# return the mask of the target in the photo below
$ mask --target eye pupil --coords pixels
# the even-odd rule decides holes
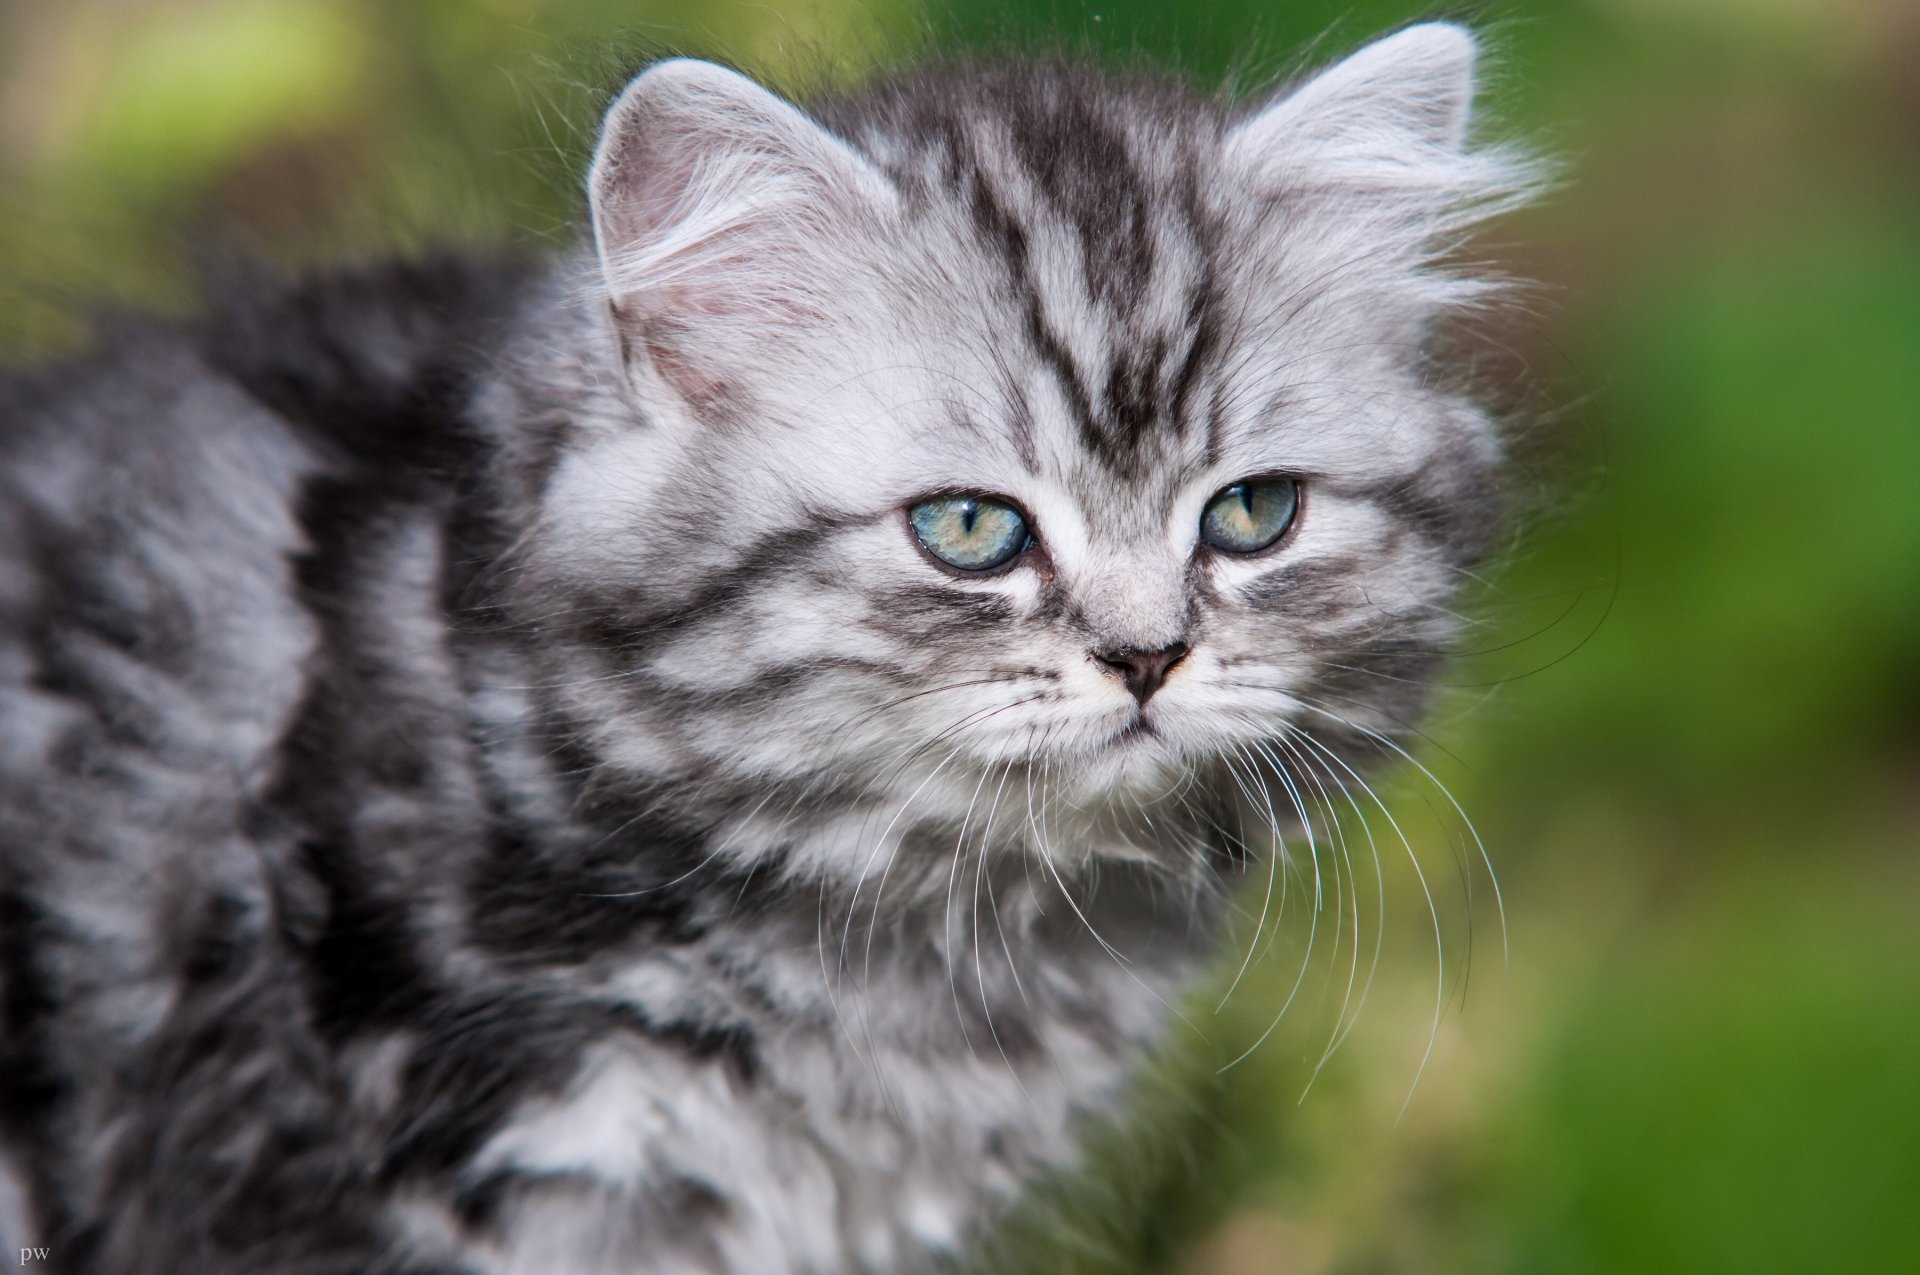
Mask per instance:
[[[1297,480],[1282,477],[1243,480],[1220,490],[1207,505],[1201,516],[1200,538],[1210,546],[1230,553],[1245,554],[1257,552],[1277,542],[1292,524],[1298,511],[1299,493]]]

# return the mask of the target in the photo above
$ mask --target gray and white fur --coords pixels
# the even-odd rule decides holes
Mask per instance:
[[[802,111],[719,66],[678,59],[647,68],[611,105],[590,175],[591,243],[553,265],[434,260],[229,297],[193,325],[126,324],[87,359],[0,379],[0,1234],[69,1272],[688,1273],[912,1270],[956,1252],[1035,1175],[1072,1162],[1078,1132],[1116,1112],[1182,989],[1213,955],[1219,916],[1287,783],[1325,787],[1416,720],[1457,622],[1450,603],[1495,522],[1496,434],[1432,339],[1491,285],[1446,262],[1468,228],[1525,194],[1527,164],[1467,139],[1475,42],[1459,27],[1409,28],[1247,109],[1163,83],[1045,62],[920,69]],[[994,493],[1025,512],[1035,543],[1008,569],[968,576],[920,548],[903,511],[946,492]],[[1229,483],[1277,473],[1301,484],[1297,521],[1273,550],[1235,557],[1198,543],[1202,507]],[[1150,696],[1117,677],[1112,653],[1185,650]]]

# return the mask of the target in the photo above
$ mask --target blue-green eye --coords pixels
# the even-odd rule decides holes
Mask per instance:
[[[1228,552],[1244,554],[1258,551],[1276,543],[1292,523],[1299,507],[1299,488],[1295,479],[1280,477],[1249,479],[1230,485],[1215,495],[1202,513],[1200,535],[1207,544]]]
[[[937,559],[960,570],[985,571],[1010,561],[1033,542],[1023,517],[1010,505],[986,496],[936,497],[912,506],[908,512],[910,524],[921,545]]]

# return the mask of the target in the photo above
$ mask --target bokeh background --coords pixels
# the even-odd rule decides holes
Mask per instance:
[[[1241,937],[1262,953],[1221,1010],[1236,960],[1195,1003],[1135,1114],[1102,1140],[1088,1171],[1043,1192],[979,1262],[990,1272],[1513,1272],[1517,1275],[1920,1271],[1920,62],[1920,7],[1907,0],[1570,0],[1473,8],[1497,49],[1487,98],[1495,130],[1533,139],[1559,160],[1562,186],[1542,207],[1492,228],[1482,247],[1540,285],[1486,337],[1489,371],[1516,410],[1522,525],[1475,603],[1486,619],[1418,756],[1472,817],[1500,874],[1508,933],[1468,830],[1432,782],[1406,766],[1384,795],[1411,853],[1382,814],[1345,824],[1360,871],[1349,881],[1300,857],[1277,922]],[[1063,44],[1254,90],[1316,40],[1323,57],[1424,13],[1392,0],[935,0],[0,0],[0,353],[19,359],[75,347],[104,301],[190,310],[196,271],[245,255],[293,266],[430,244],[564,241],[596,107],[637,58],[671,49],[720,55],[789,87],[840,81],[919,51]],[[1349,1013],[1348,978],[1360,983],[1382,944],[1363,1015]],[[1371,830],[1385,865],[1378,882],[1362,849]],[[1285,1020],[1242,1061],[1294,992]]]

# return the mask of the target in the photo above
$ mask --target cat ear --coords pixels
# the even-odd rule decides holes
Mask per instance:
[[[670,325],[791,320],[815,312],[834,282],[822,265],[823,251],[852,241],[895,200],[892,185],[863,156],[789,104],[733,71],[699,60],[675,59],[654,65],[628,85],[605,117],[588,180],[592,225],[606,288],[621,318],[641,323],[665,315]]]
[[[1478,47],[1472,35],[1459,25],[1434,22],[1409,27],[1369,45],[1230,127],[1222,146],[1222,164],[1259,192],[1337,195],[1365,190],[1374,207],[1441,218],[1433,228],[1447,229],[1444,212],[1478,210],[1468,221],[1496,210],[1487,204],[1518,193],[1528,183],[1523,164],[1504,152],[1466,148]]]

